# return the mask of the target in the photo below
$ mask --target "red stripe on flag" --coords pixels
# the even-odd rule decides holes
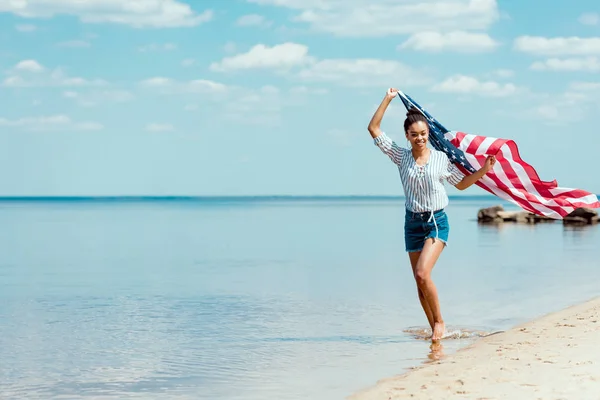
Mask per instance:
[[[466,149],[461,149],[465,152],[471,154],[476,155],[479,148],[481,144],[486,138],[482,136],[471,135],[473,136],[473,138],[470,143]]]
[[[506,142],[506,140],[502,139],[497,139],[487,148],[486,153],[490,155],[495,155],[497,156],[500,149]]]
[[[466,134],[462,132],[456,132],[454,137],[451,141],[451,142],[456,148],[460,148],[460,145],[463,139],[465,138]]]

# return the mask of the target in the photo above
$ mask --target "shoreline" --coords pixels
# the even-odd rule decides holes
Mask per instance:
[[[500,333],[484,337],[439,360],[423,364],[402,374],[380,380],[373,385],[348,396],[346,400],[447,399],[582,399],[600,399],[600,305],[600,296],[589,300],[537,318]]]

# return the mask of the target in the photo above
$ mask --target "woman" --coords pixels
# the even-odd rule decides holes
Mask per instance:
[[[451,162],[445,153],[427,147],[429,128],[426,118],[417,109],[410,109],[404,122],[404,130],[411,149],[401,148],[380,129],[381,120],[390,102],[398,93],[398,89],[390,88],[369,123],[368,130],[375,143],[398,167],[406,199],[406,210],[404,230],[405,236],[405,246],[408,253],[418,291],[419,298],[432,330],[432,341],[439,341],[444,335],[445,327],[440,308],[436,287],[431,278],[431,271],[448,241],[449,229],[448,219],[444,209],[448,204],[448,197],[443,184],[444,179],[460,190],[465,190],[486,174],[495,165],[495,158],[491,156],[487,158],[483,167],[476,172],[466,176]]]

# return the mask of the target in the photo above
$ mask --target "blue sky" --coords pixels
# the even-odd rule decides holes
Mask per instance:
[[[600,193],[597,158],[600,135],[594,118],[600,110],[600,19],[596,2],[459,0],[404,1],[400,0],[234,0],[228,1],[138,0],[128,6],[120,0],[25,0],[0,3],[0,149],[0,195],[290,195],[403,194],[395,167],[373,144],[365,127],[388,87],[397,86],[422,104],[449,129],[516,140],[524,159],[534,165],[544,180],[558,179],[559,185]],[[406,145],[402,129],[404,110],[399,100],[393,103],[382,124],[385,131],[402,145]],[[475,187],[461,194],[486,194]]]

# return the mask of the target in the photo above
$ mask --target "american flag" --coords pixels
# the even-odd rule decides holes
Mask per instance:
[[[470,174],[481,168],[489,155],[495,155],[497,164],[487,174],[476,183],[481,188],[530,212],[556,219],[561,219],[579,207],[600,208],[600,203],[596,195],[583,190],[558,187],[556,181],[542,181],[533,167],[521,159],[516,142],[511,140],[468,134],[458,131],[449,131],[409,96],[399,91],[398,95],[407,109],[416,108],[427,118],[430,132],[429,139],[435,149],[446,153],[452,162],[465,174]]]

